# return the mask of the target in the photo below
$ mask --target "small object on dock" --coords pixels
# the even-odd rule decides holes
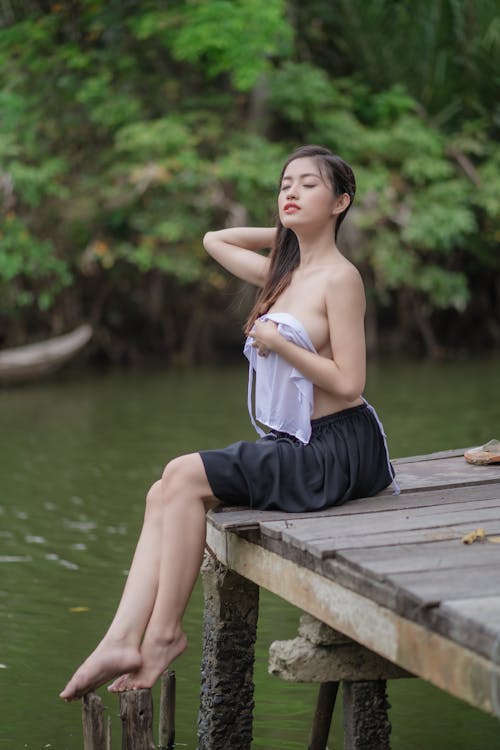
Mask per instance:
[[[161,680],[160,708],[159,717],[159,746],[160,750],[170,750],[174,747],[175,739],[175,715],[176,681],[175,672],[167,669],[162,675]]]
[[[462,542],[465,544],[471,544],[477,541],[486,541],[486,534],[484,528],[478,528],[475,530],[470,532],[462,537]]]
[[[466,461],[472,464],[483,465],[487,465],[496,463],[500,463],[500,441],[496,439],[492,439],[483,445],[478,447],[467,450],[464,454]]]

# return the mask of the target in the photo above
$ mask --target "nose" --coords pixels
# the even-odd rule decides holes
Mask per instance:
[[[290,185],[286,191],[287,199],[295,198],[297,193],[296,187],[292,185]]]

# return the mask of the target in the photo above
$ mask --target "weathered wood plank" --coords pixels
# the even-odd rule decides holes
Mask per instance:
[[[409,671],[431,682],[442,689],[490,713],[494,713],[491,695],[492,674],[500,680],[500,666],[492,664],[490,660],[416,622],[407,619],[348,588],[302,566],[247,541],[230,532],[221,532],[209,524],[207,540],[210,547],[225,565],[312,615]]]
[[[459,540],[442,541],[401,544],[390,546],[343,550],[337,554],[337,559],[345,561],[370,575],[383,576],[389,573],[417,572],[427,570],[454,569],[488,564],[497,566],[500,571],[500,545],[486,542],[488,541],[466,545]]]
[[[314,556],[323,559],[335,556],[341,549],[397,545],[402,543],[429,542],[443,540],[461,540],[462,536],[471,531],[471,523],[460,524],[440,527],[436,529],[430,528],[403,531],[372,534],[334,537],[305,544],[305,550]],[[493,535],[500,535],[500,521],[488,521],[487,533]]]
[[[391,462],[396,465],[399,465],[405,463],[410,463],[435,460],[445,458],[463,457],[464,453],[470,448],[461,448],[457,449],[449,449],[435,452],[428,454],[422,454],[414,456],[406,457],[391,458]]]
[[[218,528],[254,528],[261,524],[276,521],[294,520],[335,517],[341,515],[355,515],[369,512],[394,509],[399,509],[448,504],[456,502],[467,502],[471,500],[485,500],[500,496],[500,489],[498,484],[492,482],[485,484],[464,485],[457,487],[446,487],[434,490],[411,492],[404,492],[399,495],[381,493],[369,498],[363,498],[351,501],[341,506],[335,506],[323,511],[307,513],[288,513],[281,511],[260,511],[251,509],[231,508],[221,508],[210,513],[209,517],[214,526]]]
[[[260,525],[262,534],[266,535],[269,529],[274,537],[280,532],[283,542],[302,548],[315,543],[344,536],[354,537],[358,535],[374,535],[378,533],[397,532],[420,529],[438,529],[446,526],[462,524],[471,524],[474,528],[479,524],[500,520],[500,499],[452,505],[439,508],[417,508],[410,510],[398,510],[370,513],[354,518],[349,516],[314,519],[293,520]]]
[[[444,601],[449,602],[456,599],[491,596],[500,596],[500,575],[491,575],[491,564],[469,568],[463,567],[456,571],[448,570],[423,571],[404,573],[388,574],[385,579],[403,591],[410,592],[412,596],[421,601],[424,606],[439,604]]]
[[[454,601],[444,601],[441,605],[441,609],[444,613],[448,613],[453,617],[459,618],[470,624],[471,629],[478,627],[493,634],[500,634],[500,595],[495,596],[479,597],[462,599],[458,599]],[[500,647],[498,653],[492,654],[500,663]]]
[[[428,461],[419,461],[400,464],[396,467],[397,480],[402,490],[419,490],[443,487],[472,485],[478,483],[498,482],[500,478],[500,470],[499,465],[480,466],[467,463],[464,458],[459,456],[450,458],[439,459]]]
[[[495,627],[482,627],[478,621],[472,628],[470,623],[458,613],[451,614],[443,608],[448,602],[444,602],[439,606],[426,606],[410,592],[399,589],[386,579],[369,577],[365,572],[358,572],[352,566],[348,567],[334,560],[321,561],[321,572],[340,585],[345,586],[403,617],[422,625],[430,632],[438,633],[490,659],[498,636]]]

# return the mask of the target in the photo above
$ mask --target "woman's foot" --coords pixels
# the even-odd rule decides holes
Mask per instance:
[[[112,683],[107,689],[111,692],[121,692],[152,687],[158,678],[165,670],[185,649],[187,645],[187,639],[182,630],[178,636],[171,638],[145,639],[141,648],[141,666],[134,671],[130,670]]]
[[[140,670],[142,662],[141,655],[138,648],[125,643],[120,640],[116,641],[109,639],[102,641],[95,650],[77,670],[60,695],[63,700],[68,701],[77,699],[121,674]]]

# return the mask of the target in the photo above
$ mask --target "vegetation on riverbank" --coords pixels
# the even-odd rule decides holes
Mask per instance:
[[[32,0],[4,0],[0,12],[0,347],[66,330],[86,319],[96,327],[95,352],[108,360],[124,362],[157,356],[192,362],[239,344],[239,326],[252,297],[205,258],[200,240],[207,229],[227,224],[269,224],[273,219],[276,180],[283,157],[300,143],[317,142],[332,148],[353,164],[358,180],[358,194],[352,218],[338,240],[365,276],[369,300],[367,327],[370,349],[389,346],[440,355],[445,349],[500,347],[500,106],[497,96],[500,72],[500,18],[495,1],[445,0],[421,2],[378,0],[314,0],[308,3],[280,0],[173,0],[44,2]]]

